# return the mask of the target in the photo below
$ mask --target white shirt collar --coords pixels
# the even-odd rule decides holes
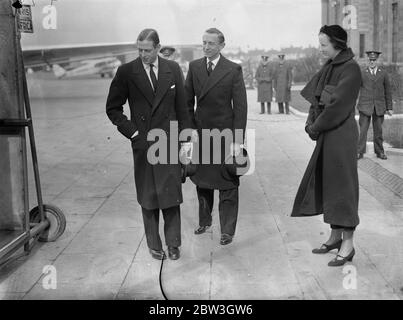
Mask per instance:
[[[153,61],[154,69],[154,70],[158,70],[159,63],[159,59],[158,56],[154,62]],[[148,64],[146,64],[142,62],[143,66],[145,70],[149,70],[150,69],[150,65]]]
[[[378,66],[377,66],[373,69],[369,68],[369,69],[371,73],[375,73],[376,74],[378,70]]]
[[[219,54],[218,57],[213,60],[211,60],[211,61],[213,64],[213,68],[215,68],[218,63],[219,59],[220,61],[221,54]],[[210,60],[209,59],[209,58],[207,58],[206,60],[207,66]]]

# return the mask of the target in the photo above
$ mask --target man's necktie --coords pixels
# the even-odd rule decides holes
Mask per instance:
[[[157,81],[156,76],[153,70],[154,65],[152,64],[150,64],[150,76],[152,83],[154,91],[155,92],[156,92],[157,86]]]
[[[207,71],[209,77],[210,75],[211,74],[213,70],[212,65],[213,67],[213,62],[211,61],[208,62],[208,66]]]

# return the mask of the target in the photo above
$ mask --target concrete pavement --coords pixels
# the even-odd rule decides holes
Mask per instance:
[[[303,126],[305,119],[297,115],[258,115],[260,107],[256,102],[256,91],[248,91],[249,107],[248,128],[256,130],[256,169],[254,174],[242,178],[240,192],[240,209],[236,236],[233,243],[227,246],[219,246],[218,195],[216,195],[213,217],[213,228],[205,234],[196,236],[193,231],[197,224],[197,198],[194,186],[189,180],[184,186],[184,202],[182,206],[182,257],[177,261],[165,260],[163,269],[162,283],[168,299],[403,299],[403,249],[403,196],[398,192],[402,186],[403,170],[402,156],[390,153],[388,161],[379,161],[371,155],[360,165],[360,224],[355,237],[356,255],[352,263],[340,268],[331,268],[326,265],[336,254],[312,255],[311,250],[326,240],[329,229],[322,221],[322,217],[300,218],[289,217],[296,192],[314,145],[304,132]],[[140,208],[136,201],[130,144],[109,122],[104,111],[105,98],[110,81],[103,79],[54,80],[29,78],[44,201],[59,206],[67,217],[67,230],[57,242],[38,244],[27,258],[22,258],[0,270],[0,299],[163,299],[158,282],[160,263],[149,255],[145,239]],[[54,266],[57,273],[57,289],[46,289],[47,275],[43,268],[48,265]],[[35,195],[31,173],[31,206],[35,206]]]

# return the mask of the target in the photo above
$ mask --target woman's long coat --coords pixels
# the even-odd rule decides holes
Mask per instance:
[[[359,66],[353,59],[354,55],[350,48],[341,52],[331,63],[331,71],[325,82],[319,104],[311,106],[307,122],[310,130],[320,133],[316,146],[298,190],[291,216],[304,216],[324,214],[324,221],[329,224],[350,227],[354,227],[359,224],[358,209],[359,189],[357,167],[357,152],[358,128],[354,116],[356,103],[361,83],[361,72]],[[304,96],[312,103],[315,98],[313,93],[314,89],[309,87],[312,81],[306,87]],[[324,105],[323,109],[319,106]]]
[[[256,71],[255,78],[258,84],[257,89],[257,97],[258,95],[257,101],[261,103],[266,102],[271,102],[273,97],[273,87],[272,80],[274,71],[273,67],[271,63],[260,63]]]

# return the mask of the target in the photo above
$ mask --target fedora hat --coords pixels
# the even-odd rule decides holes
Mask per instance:
[[[235,156],[231,155],[227,156],[224,162],[221,166],[221,175],[225,180],[232,181],[248,172],[250,167],[250,159],[247,150],[243,147],[241,147],[241,151],[239,155]]]

